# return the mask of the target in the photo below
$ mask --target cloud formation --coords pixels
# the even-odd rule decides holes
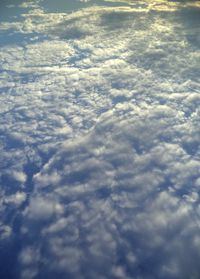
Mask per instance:
[[[24,40],[8,44],[0,49],[1,66],[0,91],[1,109],[0,148],[1,152],[0,169],[1,197],[0,210],[2,217],[0,225],[1,241],[20,241],[20,247],[15,254],[14,266],[17,271],[16,278],[119,278],[154,279],[199,278],[199,188],[200,184],[199,113],[199,36],[197,31],[200,22],[195,9],[179,8],[162,11],[133,5],[105,6],[93,6],[90,0],[92,6],[69,13],[47,13],[40,2],[21,5],[28,11],[22,15],[23,21],[0,23],[0,30],[13,36],[20,33]],[[10,245],[10,254],[14,246]]]
[[[52,219],[48,219],[48,225],[38,227],[36,234],[45,239],[46,251],[41,253],[41,258],[48,262],[47,267],[53,259],[57,258],[57,262],[45,271],[49,272],[67,274],[70,278],[74,276],[88,278],[94,276],[98,278],[141,278],[188,278],[199,274],[198,264],[189,260],[199,256],[198,233],[199,227],[198,182],[200,162],[189,155],[175,139],[180,129],[173,127],[173,123],[180,120],[171,110],[161,106],[150,107],[140,110],[131,105],[128,109],[122,106],[103,115],[96,126],[85,137],[81,137],[72,142],[66,142],[59,151],[49,162],[40,173],[34,176],[35,187],[28,215],[25,211],[25,219],[30,227],[30,215],[37,220],[43,217],[43,210],[39,211],[40,216],[31,209],[32,204],[37,206],[38,197],[43,205],[47,202]],[[57,212],[56,205],[52,216],[52,201],[62,207],[62,212]]]

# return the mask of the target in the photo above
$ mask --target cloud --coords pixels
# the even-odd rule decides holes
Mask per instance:
[[[22,183],[25,183],[26,181],[26,174],[22,172],[14,172],[13,175],[16,180]]]
[[[55,201],[43,198],[37,197],[35,199],[33,198],[30,203],[29,207],[25,210],[25,214],[28,215],[28,218],[38,221],[43,220],[49,219],[54,213],[57,213],[62,212],[62,207],[58,204]]]
[[[40,257],[39,251],[33,247],[29,246],[24,249],[19,256],[20,263],[21,263],[23,267],[23,271],[21,275],[21,278],[27,278],[27,276],[30,278],[34,278],[37,274],[38,270],[37,265],[37,263]]]
[[[63,209],[61,216],[53,218],[48,226],[38,228],[39,232],[44,238],[50,250],[42,255],[46,260],[50,260],[49,255],[58,258],[58,263],[51,267],[52,273],[62,269],[62,273],[85,278],[89,276],[104,277],[111,276],[120,276],[124,273],[125,278],[140,276],[147,278],[154,278],[158,273],[160,278],[179,278],[185,274],[195,274],[199,272],[198,265],[188,260],[195,254],[198,254],[198,245],[193,241],[198,235],[198,215],[196,209],[198,202],[198,190],[193,183],[198,176],[199,162],[189,156],[179,143],[168,143],[169,138],[173,138],[178,134],[178,129],[171,129],[176,118],[172,111],[164,106],[149,107],[134,113],[133,107],[129,109],[121,107],[103,115],[94,129],[86,136],[65,143],[39,174],[35,175],[35,194],[40,200],[48,194],[49,199],[56,197]],[[29,209],[30,215],[33,210],[34,198]],[[55,182],[54,175],[60,178]],[[73,255],[71,263],[69,254]],[[189,250],[187,255],[182,253]],[[148,266],[151,261],[151,270]],[[180,121],[178,115],[176,120]]]
[[[12,203],[18,206],[22,204],[26,199],[26,194],[23,192],[18,192],[15,194],[10,196],[6,196],[5,202],[8,203]]]
[[[171,278],[199,278],[199,188],[200,184],[199,141],[199,87],[197,71],[199,54],[197,49],[198,41],[191,41],[190,32],[196,32],[199,21],[190,19],[190,24],[185,24],[185,10],[167,12],[130,6],[110,7],[91,7],[69,13],[47,13],[41,6],[35,10],[31,1],[28,13],[23,14],[24,21],[8,22],[1,23],[0,28],[5,32],[21,33],[24,39],[14,45],[8,44],[0,50],[1,66],[0,102],[5,105],[0,107],[1,195],[0,211],[3,217],[1,227],[3,239],[21,238],[21,250],[17,252],[18,264],[21,278],[126,278]],[[33,40],[27,40],[27,33]],[[20,226],[15,223],[20,218]]]
[[[12,233],[12,228],[10,226],[2,224],[1,222],[0,224],[0,229],[1,235],[0,240],[3,241],[7,240],[11,235]]]

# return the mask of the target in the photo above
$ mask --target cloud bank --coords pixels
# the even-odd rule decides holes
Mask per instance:
[[[15,249],[12,265],[14,272],[10,275],[0,267],[2,276],[12,278],[121,278],[152,279],[199,278],[199,212],[200,163],[199,134],[199,84],[200,40],[198,32],[200,23],[197,9],[182,6],[177,9],[151,9],[140,4],[127,6],[118,3],[118,7],[91,5],[70,13],[46,12],[40,2],[21,5],[28,11],[22,14],[22,20],[0,22],[0,30],[14,38],[20,34],[20,40],[13,43],[8,41],[0,48],[1,67],[0,90],[1,107],[0,128],[1,168],[0,172],[1,194],[0,210],[2,218],[0,225],[1,236],[0,241],[6,243],[5,248],[12,254]],[[21,244],[15,248],[15,242]]]

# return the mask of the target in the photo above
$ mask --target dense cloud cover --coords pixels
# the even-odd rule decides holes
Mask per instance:
[[[77,1],[72,4],[66,2],[66,10],[55,12],[51,2],[45,0],[7,5],[6,10],[22,13],[18,16],[0,22],[0,37],[2,41],[0,51],[1,68],[0,85],[0,186],[0,214],[0,277],[8,279],[78,278],[191,279],[200,279],[200,207],[199,203],[200,175],[200,109],[200,79],[200,9],[187,3],[116,1]]]

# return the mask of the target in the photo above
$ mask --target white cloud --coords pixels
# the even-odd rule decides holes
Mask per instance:
[[[46,198],[41,197],[37,197],[32,199],[31,200],[29,207],[25,210],[25,214],[27,214],[28,218],[38,221],[45,220],[51,218],[53,215],[54,214],[58,213],[56,214],[62,213],[62,206],[54,201],[55,200],[48,199],[48,197]]]
[[[153,258],[155,262],[153,270],[148,272],[151,279],[156,273],[162,278],[166,276],[178,278],[183,275],[182,270],[186,258],[198,252],[198,247],[194,243],[187,257],[185,254],[182,260],[182,250],[188,249],[188,240],[196,236],[198,229],[197,221],[198,217],[195,210],[198,199],[198,193],[193,184],[190,184],[193,189],[192,193],[188,192],[188,183],[192,183],[190,176],[195,173],[199,163],[194,160],[181,148],[180,144],[164,142],[171,138],[173,139],[178,130],[171,131],[169,128],[177,117],[163,105],[164,114],[160,106],[151,108],[151,107],[138,111],[136,115],[132,115],[132,110],[126,111],[126,107],[121,107],[103,115],[96,127],[87,135],[73,142],[65,143],[59,151],[35,178],[35,192],[38,197],[45,196],[45,190],[41,190],[41,181],[51,190],[50,197],[57,195],[63,207],[63,218],[52,220],[50,226],[42,229],[43,237],[51,243],[60,243],[56,250],[50,251],[61,260],[54,270],[62,268],[62,262],[68,261],[68,253],[76,253],[77,246],[81,257],[73,256],[73,263],[65,264],[66,270],[71,274],[80,275],[81,268],[86,265],[86,277],[92,274],[97,276],[123,276],[128,278],[129,274],[120,267],[119,252],[123,255],[123,264],[135,277],[143,274],[136,268],[140,263],[147,268],[149,261]],[[61,178],[58,183],[54,183],[51,177],[52,172],[58,171]],[[194,264],[189,262],[186,268],[192,272],[197,272],[198,268]],[[184,193],[182,197],[179,193],[179,188]],[[181,170],[181,175],[174,178],[179,172]],[[65,252],[61,252],[61,244]],[[159,121],[162,114],[163,121]],[[103,273],[99,270],[104,267]],[[69,216],[66,220],[65,214]],[[176,266],[175,270],[171,264]],[[151,126],[148,125],[151,119]],[[48,253],[44,257],[48,257]]]
[[[1,222],[0,224],[0,240],[3,241],[8,240],[12,233],[12,228],[10,226],[2,224]]]
[[[15,179],[21,183],[24,184],[25,183],[27,178],[25,173],[17,171],[14,171],[13,175],[14,179]]]
[[[199,270],[199,176],[199,99],[198,92],[200,88],[195,73],[198,66],[199,53],[197,49],[188,38],[196,23],[192,22],[188,26],[180,8],[179,12],[161,13],[152,6],[137,10],[137,7],[92,7],[67,14],[63,13],[48,13],[41,9],[35,9],[24,15],[24,22],[1,23],[0,29],[6,31],[13,27],[13,31],[26,35],[36,32],[37,36],[33,35],[34,40],[25,40],[17,45],[7,45],[0,50],[2,65],[0,102],[4,104],[0,109],[1,134],[0,138],[2,199],[0,209],[5,218],[2,222],[1,227],[3,238],[11,236],[13,221],[8,222],[6,212],[23,204],[22,209],[17,209],[16,215],[22,216],[21,236],[24,240],[19,258],[22,278],[42,276],[48,278],[48,274],[60,274],[65,278],[148,278],[176,278],[191,277],[198,278]],[[23,186],[23,192],[18,188]],[[39,269],[44,264],[44,270]],[[28,7],[32,8],[32,1]]]
[[[37,276],[38,270],[38,262],[40,259],[40,254],[39,250],[35,247],[27,246],[21,252],[19,256],[19,260],[21,265],[22,265],[23,269],[20,276],[25,279],[25,278],[29,277],[30,278],[35,278],[33,277]]]
[[[15,206],[20,206],[26,199],[26,193],[22,192],[18,192],[20,191],[16,192],[18,193],[8,196],[5,197],[5,202],[7,203],[11,203],[17,205]]]

